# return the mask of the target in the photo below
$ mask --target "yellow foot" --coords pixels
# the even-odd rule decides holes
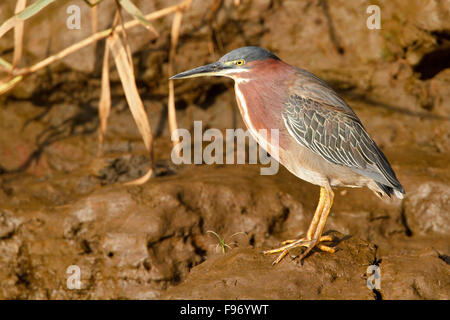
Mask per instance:
[[[319,249],[330,253],[334,253],[335,249],[331,247],[321,244],[320,242],[329,241],[327,242],[333,241],[333,237],[329,235],[325,235],[316,240],[304,238],[296,240],[287,240],[282,242],[283,246],[275,249],[263,251],[263,254],[272,254],[276,253],[281,252],[281,253],[273,263],[274,265],[280,262],[287,254],[291,249],[298,247],[306,247],[306,250],[297,258],[301,261],[315,246]]]

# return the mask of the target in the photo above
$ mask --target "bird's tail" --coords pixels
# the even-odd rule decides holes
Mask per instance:
[[[402,199],[403,199],[405,192],[403,188],[400,184],[394,188],[383,184],[378,182],[375,182],[376,184],[381,190],[384,194],[390,197],[392,196],[390,195],[395,195],[397,198]]]

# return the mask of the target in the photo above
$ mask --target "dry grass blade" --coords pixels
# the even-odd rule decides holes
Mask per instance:
[[[0,27],[0,38],[7,32],[11,29],[15,27],[23,21],[29,18],[37,13],[45,7],[56,0],[38,0],[32,4],[3,23]]]
[[[174,19],[172,24],[171,37],[171,44],[169,56],[169,64],[168,71],[171,76],[174,72],[174,62],[176,53],[176,49],[178,44],[179,33],[181,25],[183,14],[181,10],[175,13]],[[169,80],[168,112],[169,127],[171,134],[177,130],[176,110],[175,106],[174,89],[174,84],[173,80]],[[179,139],[178,135],[174,136],[173,144],[176,145],[179,143]]]
[[[130,109],[139,131],[143,139],[146,148],[151,156],[152,150],[152,135],[149,122],[144,107],[143,103],[138,92],[133,72],[129,62],[125,47],[116,32],[115,32],[110,36],[109,47],[114,58],[115,63],[125,94]],[[142,184],[150,178],[152,169],[142,178],[128,183],[126,184]]]
[[[130,181],[123,184],[126,186],[140,185],[146,183],[151,177],[153,173],[153,167],[150,167],[146,174],[139,178],[132,181]],[[151,163],[153,163],[153,158],[151,158]]]
[[[142,24],[148,29],[152,32],[153,32],[158,38],[159,34],[157,31],[146,18],[143,14],[138,7],[137,7],[129,0],[118,0],[119,4],[130,14],[134,17]]]
[[[130,65],[134,76],[134,65],[133,65],[131,49],[125,27],[124,26],[123,18],[121,14],[120,6],[118,4],[117,12],[116,10],[117,21],[120,22],[121,27],[122,25],[121,31],[123,38],[125,42],[125,46]]]
[[[98,155],[99,157],[102,151],[102,146],[107,127],[107,120],[109,116],[111,105],[110,83],[109,70],[109,43],[110,41],[108,37],[106,43],[103,64],[102,70],[101,89],[101,95],[99,105],[99,119],[100,123],[99,132],[99,138]]]
[[[22,21],[16,25],[14,29],[14,46],[13,63],[12,61],[13,68],[17,66],[22,56],[23,50],[23,41],[24,25],[24,21]],[[26,6],[26,0],[18,0],[16,6],[15,10],[15,14],[16,14],[22,11]]]
[[[170,59],[172,63],[175,58],[176,52],[176,50],[178,43],[179,36],[181,25],[183,14],[184,13],[180,10],[175,13],[173,23],[172,21],[171,38],[171,46],[169,55],[169,59]],[[173,70],[173,65],[172,68]]]

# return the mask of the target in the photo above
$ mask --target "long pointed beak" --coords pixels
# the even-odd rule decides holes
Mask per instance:
[[[197,77],[210,76],[218,76],[222,75],[221,72],[223,68],[221,64],[217,62],[215,62],[210,64],[199,67],[186,71],[180,73],[171,77],[170,79],[181,79]]]

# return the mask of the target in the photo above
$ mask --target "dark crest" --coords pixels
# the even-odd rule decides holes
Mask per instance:
[[[269,58],[273,59],[280,60],[278,57],[269,51],[259,47],[253,46],[249,46],[245,47],[242,47],[234,50],[228,53],[218,60],[222,62],[243,59],[247,62],[258,60],[264,60]]]

